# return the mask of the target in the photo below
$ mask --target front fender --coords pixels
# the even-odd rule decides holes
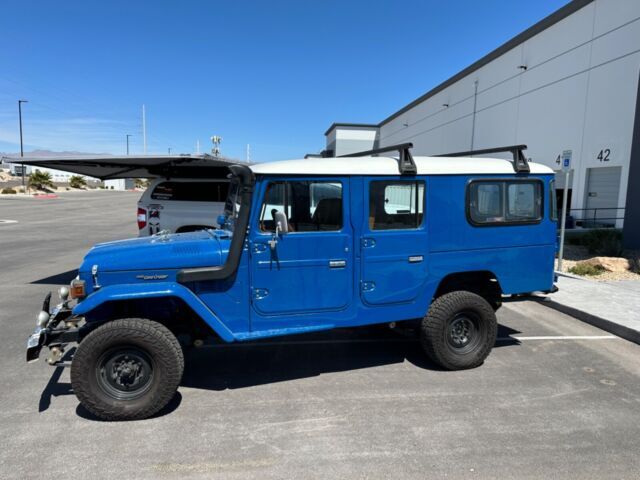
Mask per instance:
[[[206,305],[189,289],[179,284],[172,282],[163,282],[161,283],[128,285],[124,284],[103,287],[93,293],[74,307],[72,311],[74,315],[79,316],[85,315],[97,307],[109,301],[120,301],[167,297],[176,297],[181,299],[213,329],[224,341],[231,342],[236,339],[234,335]]]

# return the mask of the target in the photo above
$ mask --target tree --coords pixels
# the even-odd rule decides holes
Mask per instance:
[[[147,179],[136,178],[134,181],[135,188],[144,189],[148,188],[149,182]]]
[[[51,174],[48,172],[41,172],[39,169],[34,172],[30,174],[28,185],[29,183],[29,187],[40,190],[44,190],[48,188],[52,189],[56,188],[52,180]]]
[[[73,188],[77,188],[78,189],[86,187],[87,185],[86,179],[82,176],[78,175],[74,175],[69,178],[69,186]]]

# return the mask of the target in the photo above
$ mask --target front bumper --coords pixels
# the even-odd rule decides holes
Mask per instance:
[[[58,351],[63,351],[64,346],[68,343],[77,342],[79,338],[79,330],[77,327],[78,319],[73,317],[71,309],[66,302],[60,303],[49,312],[49,294],[45,300],[42,310],[49,314],[49,318],[44,326],[38,325],[35,330],[27,339],[27,345],[26,358],[27,362],[32,362],[38,360],[43,347],[47,346],[51,348],[58,347]]]

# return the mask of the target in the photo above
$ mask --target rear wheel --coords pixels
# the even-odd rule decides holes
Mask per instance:
[[[483,298],[473,293],[465,291],[456,291],[444,295],[436,299],[432,304],[427,315],[421,323],[420,333],[421,343],[425,351],[431,360],[446,369],[455,370],[474,368],[482,364],[489,354],[496,340],[497,330],[497,322],[494,310],[490,304]]]
[[[71,369],[71,381],[74,392],[84,407],[96,416],[108,420],[127,420],[142,419],[151,416],[167,405],[176,392],[182,376],[184,365],[182,350],[175,336],[163,325],[149,320],[133,318],[116,320],[107,323],[95,329],[79,344],[73,359]]]

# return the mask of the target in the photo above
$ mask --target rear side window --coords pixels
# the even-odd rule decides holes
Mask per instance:
[[[538,181],[492,180],[490,181],[473,181],[468,185],[467,203],[468,216],[471,223],[475,225],[501,225],[537,223],[541,220],[543,205],[542,183]]]
[[[369,226],[371,230],[387,230],[416,229],[422,224],[424,213],[425,186],[424,181],[372,181],[370,185],[369,214]]]
[[[225,202],[227,198],[229,187],[229,182],[162,182],[157,185],[151,194],[151,199],[156,200],[184,201],[203,202]]]

